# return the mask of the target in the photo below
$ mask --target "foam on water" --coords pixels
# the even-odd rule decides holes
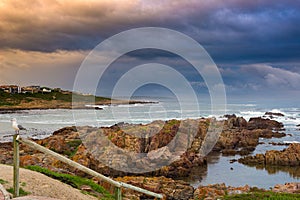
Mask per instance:
[[[56,130],[65,126],[80,125],[103,126],[110,126],[116,123],[122,122],[131,123],[140,123],[144,124],[156,120],[185,119],[189,118],[193,119],[203,117],[214,117],[218,120],[223,120],[224,111],[216,109],[212,115],[211,105],[203,103],[198,105],[194,105],[188,102],[185,102],[181,104],[175,101],[164,101],[156,104],[132,104],[128,105],[98,106],[104,109],[102,110],[64,110],[60,109],[54,110],[32,110],[20,113],[0,114],[0,136],[11,130],[10,123],[10,119],[13,117],[18,119],[19,123],[28,127],[39,128],[39,130]],[[227,104],[226,113],[244,117],[247,120],[253,117],[260,117],[264,116],[265,112],[282,113],[284,117],[273,116],[274,119],[285,124],[286,128],[296,129],[296,125],[300,124],[300,108],[293,107],[291,108],[276,108],[270,109],[260,108],[257,104],[248,103],[244,104]],[[215,113],[220,113],[219,115]]]

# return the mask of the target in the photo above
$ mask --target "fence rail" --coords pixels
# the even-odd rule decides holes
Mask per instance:
[[[14,135],[14,195],[15,197],[19,196],[19,143],[21,143],[25,144],[30,147],[41,152],[49,155],[52,156],[58,160],[78,169],[88,174],[101,179],[115,186],[116,190],[115,199],[119,200],[122,199],[121,188],[126,188],[151,196],[161,199],[163,198],[163,195],[146,190],[126,183],[116,181],[99,173],[84,166],[59,154],[48,149],[30,140],[24,138],[20,138],[18,134]]]

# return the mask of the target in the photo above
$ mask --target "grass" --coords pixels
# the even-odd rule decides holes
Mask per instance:
[[[5,184],[9,182],[2,179],[0,179],[0,184]]]
[[[44,100],[48,101],[57,100],[65,102],[72,102],[73,97],[75,101],[82,102],[91,102],[91,100],[93,100],[97,102],[100,101],[110,100],[109,98],[101,97],[96,97],[92,95],[84,95],[68,93],[67,94],[57,91],[53,91],[49,93],[30,93],[22,94],[24,93],[16,94],[10,94],[0,90],[0,106],[13,106],[18,105],[22,102],[30,102],[36,100]]]
[[[265,191],[267,192],[256,192],[245,194],[232,195],[228,195],[223,198],[225,200],[296,200],[300,199],[300,194],[293,194],[281,193],[277,193],[269,191]]]
[[[21,187],[20,186],[19,192],[19,196],[26,196],[30,194],[30,192],[24,191],[25,190]],[[12,193],[10,194],[14,194],[14,189],[13,188],[9,188],[8,190],[7,188],[7,192]]]
[[[75,188],[80,189],[81,186],[86,185],[91,187],[93,191],[94,191],[103,195],[103,199],[107,199],[108,200],[113,199],[113,196],[101,186],[97,184],[91,180],[86,178],[84,178],[77,176],[66,174],[54,172],[50,170],[37,166],[27,166],[26,168],[30,170],[38,172],[46,175],[54,179],[60,180],[62,182],[70,185]],[[97,196],[92,193],[87,193],[94,196]]]

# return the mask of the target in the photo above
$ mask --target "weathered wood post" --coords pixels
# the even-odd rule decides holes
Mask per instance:
[[[18,197],[19,195],[19,144],[18,137],[19,139],[19,134],[15,134],[13,137],[13,145],[14,149],[13,162],[13,181],[14,197]]]
[[[122,200],[122,198],[121,187],[115,187],[115,199],[118,200]]]

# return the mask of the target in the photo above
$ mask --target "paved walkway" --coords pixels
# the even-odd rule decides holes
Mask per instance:
[[[3,193],[2,192],[1,190],[0,193],[0,200],[5,200],[4,197]]]
[[[20,171],[20,180],[22,189],[29,193],[33,196],[45,196],[44,198],[38,197],[28,197],[24,198],[24,197],[16,199],[17,200],[55,200],[52,198],[59,198],[59,200],[97,200],[97,198],[92,196],[83,194],[80,190],[74,188],[57,180],[55,180],[40,173],[39,173],[21,168]],[[0,179],[8,182],[2,185],[6,188],[11,188],[13,184],[13,166],[4,165],[0,164]]]
[[[0,200],[6,200],[10,199],[10,195],[9,194],[1,184],[0,185]]]
[[[14,198],[11,200],[60,200],[58,199],[51,198],[47,197],[43,197],[31,196],[27,196],[25,197]]]

